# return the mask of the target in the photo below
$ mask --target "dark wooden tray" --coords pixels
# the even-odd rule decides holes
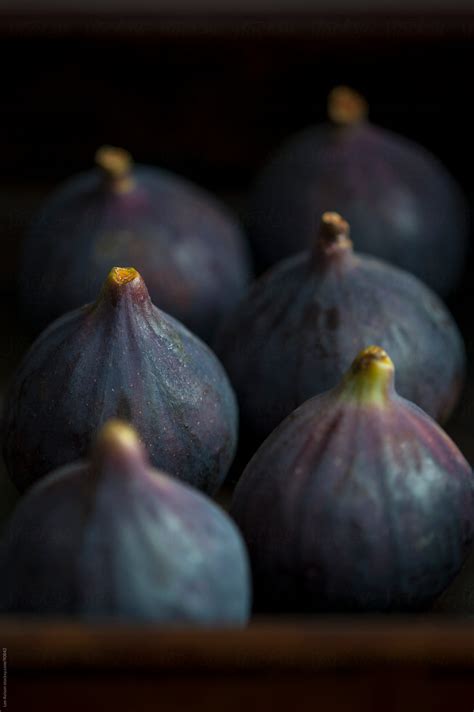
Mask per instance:
[[[231,712],[273,710],[323,711],[404,712],[411,710],[437,712],[472,710],[474,698],[474,622],[441,620],[436,618],[391,618],[280,620],[254,622],[247,630],[177,630],[143,627],[110,627],[48,622],[40,623],[0,620],[0,647],[6,649],[7,691],[8,709],[43,711],[113,710],[194,712]]]

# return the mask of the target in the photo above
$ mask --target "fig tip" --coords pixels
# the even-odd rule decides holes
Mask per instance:
[[[113,267],[110,272],[108,276],[108,280],[119,286],[127,284],[135,279],[140,278],[140,274],[135,268],[131,267]]]
[[[330,121],[337,126],[349,126],[354,125],[366,119],[368,114],[368,104],[364,97],[355,90],[347,86],[340,85],[332,89],[328,96],[328,108],[327,110]]]
[[[352,364],[351,370],[354,374],[368,369],[375,365],[378,368],[388,369],[392,371],[395,369],[391,359],[384,349],[376,345],[372,345],[365,348],[357,355]]]
[[[322,214],[320,224],[321,230],[329,236],[336,236],[343,235],[348,238],[350,231],[349,223],[338,213],[333,211],[327,211]]]
[[[134,450],[141,448],[141,441],[135,429],[130,425],[124,421],[115,418],[107,421],[99,430],[96,439],[95,446],[95,450],[114,449],[118,447],[121,449]]]
[[[320,261],[323,255],[327,257],[333,254],[341,254],[352,250],[352,242],[350,238],[350,228],[349,224],[339,213],[327,211],[323,213],[320,219],[319,228],[314,247],[316,255],[316,262]]]
[[[384,406],[387,402],[393,389],[394,371],[394,366],[390,357],[381,347],[373,345],[363,349],[355,358],[342,381],[342,393],[345,399],[362,404],[377,406]]]
[[[123,176],[129,172],[132,162],[131,154],[125,149],[108,145],[103,145],[95,152],[95,163],[108,175],[114,178],[118,178]]]

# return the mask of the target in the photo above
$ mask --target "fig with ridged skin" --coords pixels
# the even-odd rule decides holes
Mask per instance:
[[[401,395],[413,401],[438,421],[445,422],[459,398],[464,378],[465,354],[462,338],[451,315],[437,296],[413,276],[381,261],[353,252],[348,223],[337,213],[324,213],[312,251],[284,260],[259,279],[225,325],[216,342],[216,349],[237,392],[243,425],[252,439],[261,441],[291,412],[305,400],[336,385],[349,366],[354,354],[367,344],[377,342],[390,353],[397,369],[397,386]]]
[[[116,264],[132,264],[142,273],[154,302],[203,338],[209,340],[218,322],[238,300],[245,290],[251,274],[248,249],[241,229],[229,212],[208,193],[180,177],[164,170],[143,165],[133,165],[130,155],[122,149],[106,146],[97,151],[95,169],[73,177],[57,189],[45,203],[26,237],[20,272],[20,295],[25,315],[37,333],[60,315],[94,299],[107,272]]]
[[[419,610],[429,605],[453,578],[461,566],[474,535],[474,481],[470,466],[443,430],[418,407],[397,395],[393,387],[394,367],[388,355],[378,347],[369,347],[360,353],[339,386],[307,401],[289,416],[262,445],[245,470],[235,492],[231,510],[248,546],[254,579],[254,593],[258,608],[269,610],[315,611],[320,610],[351,611]]]
[[[223,368],[211,350],[181,324],[152,304],[144,281],[134,268],[112,268],[96,302],[69,313],[59,319],[44,331],[25,356],[14,378],[6,405],[4,424],[4,455],[9,475],[18,489],[23,490],[51,470],[84,456],[98,427],[111,417],[119,417],[133,424],[146,446],[153,465],[178,477],[186,477],[188,482],[207,492],[214,493],[222,482],[231,464],[236,446],[238,417],[235,396]]]
[[[245,548],[237,529],[227,515],[205,496],[161,472],[152,469],[135,431],[122,421],[110,421],[100,430],[90,462],[79,462],[57,470],[32,488],[20,502],[8,525],[0,550],[0,611],[12,613],[71,616],[91,620],[130,620],[156,622],[167,624],[242,625],[248,618],[250,599],[249,571]]]
[[[250,200],[249,213],[249,232],[262,265],[266,266],[308,247],[317,226],[317,218],[325,209],[343,213],[353,227],[358,250],[372,254],[411,272],[441,294],[447,294],[457,287],[464,265],[468,241],[468,209],[460,189],[439,160],[421,146],[399,135],[378,127],[367,120],[367,103],[359,94],[346,87],[338,87],[330,93],[328,103],[329,122],[308,128],[289,139],[274,155],[258,177]]]

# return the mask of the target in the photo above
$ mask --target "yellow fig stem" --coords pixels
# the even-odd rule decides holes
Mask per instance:
[[[354,90],[346,86],[338,86],[331,91],[328,97],[327,111],[330,121],[336,125],[342,127],[355,125],[365,120],[368,115],[368,104],[364,97]]]
[[[103,146],[95,153],[95,163],[102,171],[109,186],[114,192],[121,193],[127,192],[133,188],[134,182],[132,175],[133,160],[129,152],[121,148],[109,146]]]
[[[107,278],[108,283],[120,286],[124,285],[130,282],[140,276],[138,271],[134,268],[115,267],[111,269]]]
[[[350,227],[346,220],[337,213],[333,212],[324,212],[321,218],[318,232],[313,246],[311,258],[315,266],[319,269],[324,269],[326,265],[344,255],[352,254],[353,243],[350,239]]]
[[[96,441],[96,448],[102,449],[115,448],[135,449],[141,446],[140,440],[136,431],[128,424],[118,419],[111,419],[100,429]]]
[[[387,401],[393,387],[394,373],[394,365],[387,353],[381,348],[377,346],[370,346],[359,353],[344,377],[340,387],[342,396],[346,399],[360,404],[376,406],[383,406]]]

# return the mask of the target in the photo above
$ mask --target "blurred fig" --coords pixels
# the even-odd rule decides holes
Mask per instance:
[[[415,274],[439,293],[446,294],[456,287],[463,269],[468,237],[468,210],[459,188],[440,162],[423,147],[401,136],[373,125],[367,119],[367,104],[361,96],[347,87],[338,87],[331,92],[328,103],[329,123],[311,127],[289,139],[275,154],[258,178],[250,201],[249,230],[261,262],[267,266],[310,245],[318,217],[325,209],[343,213],[354,228],[357,249],[377,256]]]
[[[463,383],[465,357],[463,341],[454,321],[438,297],[413,276],[381,261],[353,252],[348,223],[336,213],[324,213],[312,251],[283,261],[260,278],[226,324],[216,341],[216,348],[236,390],[240,405],[243,426],[251,436],[260,441],[274,429],[282,419],[308,398],[334,386],[349,366],[354,354],[368,343],[377,342],[391,354],[397,370],[397,387],[401,395],[413,401],[435,419],[445,421],[458,400]]]
[[[94,299],[105,275],[116,264],[133,264],[140,270],[148,286],[152,300],[203,338],[209,339],[218,322],[237,301],[245,289],[250,273],[248,254],[244,237],[236,221],[212,196],[184,179],[163,170],[141,165],[133,165],[129,154],[121,148],[103,147],[96,154],[96,169],[73,177],[57,189],[44,205],[27,236],[23,251],[20,295],[25,315],[37,332],[57,317]]]
[[[306,611],[321,610],[350,611],[416,610],[426,608],[454,577],[461,566],[474,534],[474,482],[471,468],[452,441],[431,418],[413,404],[397,395],[393,387],[393,362],[380,347],[369,347],[360,353],[339,386],[305,402],[274,431],[251,460],[238,483],[231,511],[247,542],[253,573],[257,609]]]
[[[9,523],[0,551],[0,610],[4,612],[69,616],[84,619],[118,619],[180,624],[237,625],[245,623],[248,618],[250,589],[246,552],[240,535],[227,515],[203,495],[160,472],[151,469],[135,431],[121,421],[109,421],[100,432],[90,462],[68,465],[50,475],[32,488],[19,504]]]
[[[52,470],[85,455],[96,429],[110,417],[119,417],[132,423],[147,447],[153,465],[208,492],[215,492],[224,478],[233,459],[237,438],[237,408],[234,395],[222,366],[209,348],[177,321],[152,304],[144,281],[134,268],[112,268],[96,302],[64,315],[44,331],[25,356],[14,378],[6,406],[4,429],[4,454],[8,473],[15,484],[21,491]]]

